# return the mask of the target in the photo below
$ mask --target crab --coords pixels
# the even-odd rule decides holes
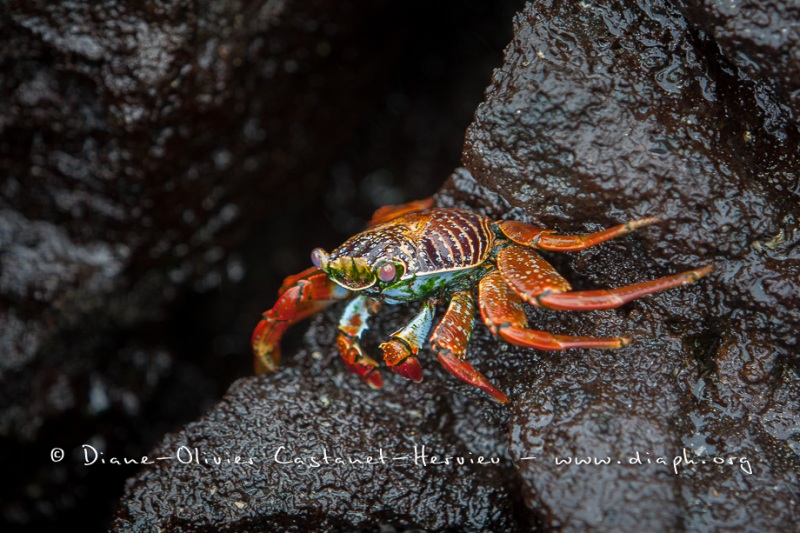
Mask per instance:
[[[466,355],[477,311],[491,333],[509,343],[539,350],[564,350],[576,348],[620,349],[632,342],[629,336],[603,338],[551,334],[529,328],[522,302],[541,308],[582,311],[615,308],[641,296],[691,283],[711,272],[712,265],[614,289],[576,291],[536,250],[563,252],[582,250],[659,221],[654,217],[643,218],[587,235],[559,235],[555,232],[515,220],[496,221],[467,210],[433,207],[432,197],[399,206],[386,206],[377,210],[365,231],[352,237],[329,254],[319,247],[311,252],[312,267],[283,281],[276,304],[263,314],[251,337],[256,373],[275,372],[280,360],[280,339],[289,326],[338,301],[349,300],[338,324],[337,348],[346,365],[374,389],[381,389],[383,382],[378,362],[365,353],[360,342],[370,319],[383,305],[422,301],[421,310],[381,346],[385,365],[400,376],[419,383],[424,375],[417,356],[427,339],[442,366],[456,377],[488,393],[497,402],[506,403],[508,398],[468,361]],[[431,335],[436,307],[439,302],[448,304],[446,311]]]

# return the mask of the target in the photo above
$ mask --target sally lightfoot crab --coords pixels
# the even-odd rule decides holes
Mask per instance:
[[[693,282],[712,271],[710,266],[614,289],[573,291],[569,283],[535,250],[567,252],[584,249],[656,222],[656,218],[644,218],[584,236],[563,235],[521,222],[509,220],[494,221],[474,213],[458,209],[432,208],[432,198],[399,206],[379,208],[366,231],[352,237],[329,254],[317,247],[311,254],[314,266],[283,281],[275,306],[266,312],[251,336],[257,372],[275,371],[280,359],[279,340],[289,326],[335,302],[350,299],[339,322],[337,344],[344,363],[374,389],[383,386],[378,363],[364,352],[359,341],[368,327],[368,319],[384,305],[422,300],[422,307],[418,314],[381,346],[385,365],[402,376],[419,383],[423,375],[417,356],[433,325],[436,302],[448,302],[447,310],[429,338],[432,350],[446,370],[460,379],[487,392],[495,400],[504,404],[508,399],[465,359],[477,307],[482,320],[493,334],[513,344],[544,350],[563,350],[573,348],[621,349],[631,341],[629,337],[602,338],[556,335],[528,328],[523,301],[536,307],[563,310],[592,310],[613,308],[648,294]]]

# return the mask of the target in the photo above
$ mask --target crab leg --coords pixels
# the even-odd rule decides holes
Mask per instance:
[[[335,284],[319,269],[309,269],[298,275],[288,277],[282,286],[278,299],[274,306],[263,314],[262,319],[254,329],[251,339],[251,344],[254,355],[254,364],[256,373],[275,372],[280,360],[280,347],[279,342],[288,327],[336,301],[350,297],[351,292]]]
[[[425,199],[412,201],[404,204],[393,206],[383,206],[377,209],[368,223],[369,227],[376,225],[392,220],[406,214],[431,208],[434,202],[434,198],[430,197]]]
[[[498,265],[503,278],[516,293],[531,305],[553,309],[568,310],[590,310],[614,308],[645,295],[694,282],[710,272],[712,267],[708,266],[674,275],[613,289],[608,289],[581,291],[571,291],[571,286],[555,270],[552,266],[531,249],[512,245],[500,251],[498,255]]]
[[[321,273],[320,269],[314,266],[312,266],[301,272],[297,274],[286,277],[283,281],[278,291],[279,296],[285,292],[293,286],[299,281],[309,277],[317,273]]]
[[[547,230],[518,221],[502,221],[497,224],[500,229],[509,239],[518,244],[539,249],[564,252],[581,250],[590,247],[631,232],[639,228],[659,222],[658,217],[647,217],[642,219],[632,221],[598,232],[586,235],[558,235],[552,230]]]
[[[383,303],[379,300],[363,295],[359,295],[348,303],[338,325],[339,333],[337,339],[337,345],[341,356],[348,368],[357,374],[371,387],[379,390],[383,385],[381,374],[377,371],[378,363],[363,352],[360,343],[361,336],[368,328],[368,319],[378,311]]]
[[[506,403],[508,400],[505,394],[492,385],[487,378],[473,367],[465,358],[465,353],[472,333],[475,314],[475,304],[471,293],[466,291],[460,291],[453,294],[451,301],[445,314],[431,337],[431,342],[438,359],[445,369],[458,378],[487,392],[492,398],[500,403]]]
[[[422,369],[416,356],[427,337],[433,322],[434,314],[434,305],[432,300],[427,300],[420,311],[411,321],[408,325],[393,334],[391,340],[381,345],[385,362],[394,371],[402,376],[415,382],[422,382]]]
[[[506,283],[498,270],[492,270],[479,282],[479,298],[478,302],[482,319],[492,333],[513,344],[544,350],[562,350],[572,348],[622,348],[630,342],[629,337],[609,338],[595,338],[591,337],[556,335],[527,328],[527,320],[522,305],[522,300]]]

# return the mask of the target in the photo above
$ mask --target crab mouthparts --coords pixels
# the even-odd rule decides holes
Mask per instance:
[[[326,272],[333,281],[345,288],[356,291],[368,288],[375,284],[377,278],[375,272],[365,258],[359,257],[354,258],[348,257],[340,257],[328,263]]]

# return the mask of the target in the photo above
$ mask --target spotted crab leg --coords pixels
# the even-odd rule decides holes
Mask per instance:
[[[279,297],[274,306],[263,314],[251,337],[251,344],[254,355],[254,364],[256,373],[275,372],[280,360],[280,340],[288,327],[335,302],[350,297],[351,292],[331,282],[324,272],[314,268],[286,279],[279,292]]]
[[[536,226],[517,221],[502,221],[497,223],[497,227],[510,239],[518,244],[544,250],[567,252],[581,250],[629,233],[639,228],[659,222],[658,217],[649,217],[632,221],[598,232],[586,235],[558,235],[552,230],[545,230]]]
[[[412,201],[404,204],[393,206],[382,206],[376,210],[368,224],[369,227],[392,220],[406,214],[431,208],[434,202],[434,198],[430,197],[424,199]]]
[[[522,300],[507,284],[499,271],[492,269],[479,282],[479,297],[478,302],[482,320],[492,333],[513,344],[544,350],[562,350],[572,348],[621,348],[629,343],[630,339],[626,337],[612,338],[603,338],[557,335],[528,328]]]
[[[368,328],[368,319],[378,311],[383,303],[379,300],[363,295],[359,295],[347,304],[338,326],[339,333],[337,339],[337,345],[341,356],[348,368],[360,376],[371,388],[380,389],[383,383],[381,375],[377,370],[378,364],[374,359],[365,354],[360,344],[361,337]]]
[[[415,382],[422,382],[422,369],[416,356],[427,338],[434,318],[434,304],[432,300],[427,300],[418,314],[403,328],[392,335],[389,341],[381,345],[385,362],[394,371],[402,376]]]
[[[487,378],[473,367],[465,358],[467,348],[472,332],[476,310],[474,300],[471,293],[466,291],[454,292],[447,310],[431,337],[431,343],[439,361],[447,371],[462,380],[487,392],[492,398],[500,403],[506,403],[508,400],[505,394],[491,384]]]
[[[568,282],[556,272],[554,268],[533,250],[520,246],[513,245],[505,248],[498,253],[497,263],[503,278],[516,293],[531,305],[553,309],[566,310],[590,310],[614,308],[645,295],[694,282],[712,271],[712,267],[708,266],[674,275],[613,289],[608,289],[581,291],[572,291]]]
[[[313,266],[297,274],[286,277],[283,281],[278,291],[279,296],[295,285],[300,281],[311,277],[318,273],[321,273],[320,269],[314,266]]]

